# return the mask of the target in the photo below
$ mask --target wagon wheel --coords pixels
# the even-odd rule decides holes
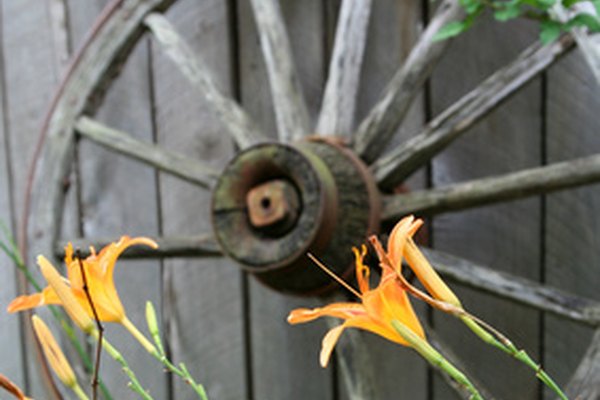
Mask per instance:
[[[312,127],[295,71],[283,22],[277,1],[251,1],[267,66],[277,124],[278,140],[269,140],[237,103],[220,92],[199,55],[193,53],[162,14],[175,1],[145,0],[126,0],[110,3],[75,59],[52,105],[42,132],[46,142],[36,171],[31,210],[26,220],[31,253],[60,253],[64,200],[76,139],[88,139],[213,192],[213,233],[201,233],[193,237],[161,237],[158,252],[129,254],[150,257],[226,255],[239,263],[242,268],[277,290],[303,295],[323,292],[331,288],[331,281],[314,268],[306,268],[305,252],[313,252],[340,275],[348,275],[352,261],[348,248],[363,241],[367,234],[378,232],[380,222],[393,221],[406,214],[434,215],[592,183],[600,180],[600,155],[419,192],[391,194],[396,187],[467,130],[575,45],[569,35],[546,47],[536,43],[424,126],[412,139],[384,153],[410,105],[449,42],[434,42],[431,37],[440,27],[460,16],[460,8],[454,0],[443,1],[403,66],[399,69],[376,105],[355,130],[353,120],[371,1],[342,1],[327,83],[316,127]],[[203,93],[225,130],[240,150],[223,171],[216,171],[201,162],[141,141],[92,119],[107,89],[137,41],[145,34],[150,35],[166,52],[194,88]],[[596,328],[600,321],[597,302],[510,275],[499,273],[438,251],[428,250],[427,254],[443,275],[474,287]],[[598,375],[589,371],[599,369],[600,337],[597,333],[571,384],[585,382],[587,388],[578,387],[578,391],[598,391]],[[82,248],[101,239],[75,244]]]

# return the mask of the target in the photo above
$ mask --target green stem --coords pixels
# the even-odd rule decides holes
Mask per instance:
[[[158,350],[139,330],[126,316],[121,322],[123,325],[146,350],[160,362],[164,365],[167,370],[182,378],[182,380],[191,386],[201,400],[208,400],[206,392],[203,386],[195,381],[183,363],[179,365],[181,366],[178,368],[168,360],[164,351],[161,343],[157,325],[154,321],[155,317],[153,308],[148,310],[148,303],[147,306],[147,320],[149,311],[151,315],[149,327],[151,334],[156,342],[158,347]]]
[[[150,354],[160,359],[160,354],[156,348],[138,329],[129,319],[125,316],[121,322],[121,323],[132,335]]]
[[[79,384],[75,383],[75,384],[71,389],[76,395],[80,400],[89,400],[89,398],[82,389]]]
[[[520,350],[511,342],[504,337],[502,341],[492,334],[486,329],[467,315],[460,316],[460,318],[476,335],[486,343],[495,347],[512,356],[526,365],[530,368],[535,371],[537,377],[562,400],[568,400],[568,398],[561,389],[549,375],[542,369],[541,365],[537,364],[524,350]]]
[[[433,366],[445,372],[453,378],[457,382],[471,393],[470,400],[483,400],[483,398],[477,389],[470,381],[467,376],[447,360],[425,340],[418,336],[407,327],[398,321],[394,320],[392,324],[394,328],[409,344],[415,350]]]
[[[130,381],[130,387],[133,391],[137,393],[145,400],[153,400],[153,399],[146,390],[144,390],[141,384],[134,373],[129,366],[125,359],[118,350],[114,347],[103,337],[102,344],[103,348],[114,360],[120,364],[125,374],[129,377]],[[97,330],[93,330],[91,334],[96,340],[99,340],[99,334]]]

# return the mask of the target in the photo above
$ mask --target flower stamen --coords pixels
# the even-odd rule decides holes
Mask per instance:
[[[360,299],[362,299],[362,295],[359,292],[328,268],[314,256],[310,253],[307,253],[307,256],[320,268],[345,288]]]

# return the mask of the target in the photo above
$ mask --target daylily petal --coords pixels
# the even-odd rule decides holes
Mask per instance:
[[[352,327],[368,331],[383,337],[388,340],[404,345],[408,345],[406,341],[390,326],[384,324],[368,316],[360,316],[347,320],[343,325],[346,327]]]
[[[412,237],[424,222],[420,219],[415,220],[412,215],[404,218],[399,222],[396,225],[390,234],[387,245],[388,255],[393,268],[397,273],[401,273],[402,261],[404,252],[405,244],[408,238]]]
[[[145,237],[141,237],[131,238],[127,236],[122,236],[118,242],[109,244],[109,245],[103,248],[97,256],[99,263],[99,267],[106,279],[112,282],[113,278],[113,273],[117,258],[128,248],[134,245],[138,245],[142,244],[155,249],[158,248],[158,244],[152,239]]]
[[[342,319],[346,319],[354,317],[358,315],[366,315],[364,306],[358,303],[334,303],[321,308],[309,309],[303,308],[292,310],[287,319],[288,323],[295,324],[309,322],[324,316],[328,316]]]
[[[16,298],[8,305],[7,310],[10,314],[11,313],[22,311],[34,308],[42,305],[57,304],[61,304],[60,300],[53,289],[49,285],[40,293],[35,293],[30,295],[26,295],[20,296]]]
[[[38,256],[37,261],[43,276],[54,290],[65,310],[74,322],[85,332],[89,332],[95,328],[94,323],[86,312],[69,287],[51,263],[44,256]]]
[[[405,325],[420,337],[425,338],[424,331],[406,293],[397,282],[391,280],[380,285],[380,290],[370,292],[364,296],[363,302],[368,315],[377,320],[383,325],[395,332],[391,325],[391,321],[397,320]]]
[[[458,307],[462,307],[460,301],[450,288],[446,284],[437,273],[416,245],[412,238],[409,238],[406,245],[404,254],[408,264],[419,280],[431,295],[436,299],[449,303]]]
[[[320,354],[320,363],[322,367],[326,367],[327,365],[333,350],[342,333],[346,326],[343,324],[333,328],[327,332],[322,341],[322,346]]]

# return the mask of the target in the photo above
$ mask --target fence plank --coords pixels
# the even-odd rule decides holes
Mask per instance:
[[[394,1],[373,1],[361,80],[358,94],[355,126],[359,124],[379,99],[383,91],[405,59],[419,37],[421,22],[421,2],[416,0],[398,2]],[[381,399],[400,398],[400,393],[407,393],[412,400],[427,399],[427,368],[425,363],[412,351],[370,334],[364,334],[364,339],[367,345],[374,365],[377,369],[375,375],[377,390]],[[425,116],[423,96],[417,96],[391,142],[395,144],[405,141],[422,128]],[[423,188],[426,183],[425,174],[419,171],[405,184],[412,189]],[[423,315],[424,308],[418,308],[418,312]],[[377,368],[384,364],[386,368]]]
[[[243,302],[240,270],[228,260],[212,259],[165,259],[165,270],[163,276],[165,320],[169,342],[174,360],[184,362],[198,381],[204,383],[211,399],[235,400],[248,398],[245,370],[245,355]],[[232,139],[223,133],[220,122],[201,94],[191,88],[187,80],[174,66],[173,62],[161,52],[161,48],[152,44],[157,135],[159,144],[169,149],[200,160],[220,170],[232,153]],[[215,82],[223,93],[230,94],[232,90],[232,65],[227,2],[216,0],[202,1],[180,0],[166,15],[196,53],[201,55]],[[184,235],[210,232],[210,192],[160,173],[160,185],[163,234],[168,235]],[[176,380],[173,386],[174,399],[193,398],[188,386]]]
[[[546,265],[545,278],[548,284],[557,286],[582,296],[600,299],[598,288],[600,284],[600,255],[598,251],[600,243],[597,232],[600,221],[598,210],[600,203],[599,185],[587,187],[547,196],[545,246]],[[594,78],[580,52],[576,51],[560,62],[548,72],[547,89],[547,162],[563,161],[582,155],[589,155],[600,151],[600,139],[598,135],[598,110],[600,106],[600,87],[594,83]],[[545,348],[544,355],[546,367],[561,384],[565,384],[574,371],[590,342],[593,331],[586,327],[578,326],[549,315],[545,320],[544,342]],[[574,387],[573,397],[579,393]]]
[[[18,285],[16,269],[6,254],[0,249],[0,277],[0,282],[3,282],[0,291],[0,326],[2,326],[2,334],[0,338],[0,371],[24,389],[25,381],[24,350],[25,342],[22,338],[18,316],[4,312],[11,300],[18,295]],[[0,114],[0,222],[10,230],[15,219],[12,214],[10,173],[11,169],[10,144],[3,107]],[[4,84],[6,78],[1,80],[0,93],[0,104],[6,105],[6,88]],[[8,244],[7,238],[2,230],[0,234],[0,242]],[[4,67],[0,63],[0,71],[4,72]],[[0,26],[4,25],[4,21],[0,20]],[[3,43],[0,43],[1,50]]]
[[[322,320],[308,325],[291,327],[286,322],[287,313],[295,307],[317,305],[319,301],[294,298],[277,293],[249,277],[249,322],[250,326],[253,394],[255,400],[300,399],[333,399],[332,369],[323,369],[319,366],[318,359],[321,339],[328,328]],[[323,19],[321,2],[312,0],[301,2],[280,2],[296,64],[296,70],[299,77],[311,118],[313,122],[320,103],[324,78]],[[245,107],[274,139],[277,131],[272,104],[278,100],[272,98],[267,82],[267,73],[252,11],[251,5],[245,1],[239,3],[239,59],[241,100]]]
[[[154,171],[132,160],[87,141],[82,141],[79,146],[80,173],[81,225],[84,237],[118,237],[125,234],[132,236],[143,235],[153,236],[158,233],[157,214],[157,194]],[[97,115],[97,119],[114,128],[130,132],[139,140],[152,141],[152,122],[150,102],[150,89],[148,67],[148,45],[143,39],[133,52],[124,67],[120,76],[112,85]],[[155,260],[119,261],[115,271],[115,281],[122,301],[132,322],[145,331],[144,305],[147,300],[159,305],[161,301],[161,264]],[[122,327],[108,324],[106,336],[123,354],[142,383],[156,398],[165,398],[168,384],[162,370]],[[79,44],[107,2],[99,0],[91,4],[71,1],[69,11],[73,42]],[[126,377],[113,361],[104,357],[102,375],[114,398],[127,398],[131,396]]]
[[[541,151],[540,83],[536,81],[471,130],[465,137],[458,140],[433,161],[432,181],[435,186],[536,166],[540,163]],[[540,204],[537,198],[504,205],[482,208],[434,218],[434,244],[435,248],[518,275],[536,280],[540,278]],[[433,75],[431,101],[434,116],[490,74],[513,58],[536,38],[528,25],[521,23],[500,25],[485,21],[455,41]],[[435,326],[446,342],[453,346],[457,355],[462,356],[468,369],[476,372],[479,379],[499,398],[535,399],[538,392],[538,385],[533,373],[503,354],[486,346],[467,331],[463,325],[443,315],[435,314]],[[505,333],[520,347],[525,348],[534,358],[538,358],[539,334],[539,316],[535,311],[455,285],[465,307]],[[434,399],[453,399],[447,387],[435,378]]]
[[[7,134],[10,141],[9,151],[11,168],[13,215],[13,221],[20,221],[23,208],[23,201],[27,179],[28,166],[32,156],[42,119],[61,72],[61,66],[56,64],[55,38],[49,10],[50,1],[23,1],[21,2],[2,2],[4,66],[3,70],[6,96],[6,108]],[[39,398],[52,396],[44,390],[44,384],[38,370],[35,350],[28,331],[22,334],[28,341],[26,357],[28,380],[28,395]]]

